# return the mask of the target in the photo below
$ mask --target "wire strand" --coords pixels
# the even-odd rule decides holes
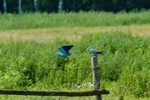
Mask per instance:
[[[27,68],[27,71],[35,71],[33,72],[37,71],[50,70],[65,70],[63,71],[72,70],[91,70],[91,68],[73,68],[69,69],[71,68],[68,69],[56,68],[55,68],[48,68],[50,69],[46,69],[32,70],[28,70]],[[11,68],[7,67],[9,68],[0,67],[0,69],[9,70],[23,71],[25,71],[23,69],[19,68],[18,69],[14,68]]]

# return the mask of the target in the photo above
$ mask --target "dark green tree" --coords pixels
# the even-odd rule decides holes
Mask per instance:
[[[150,9],[150,0],[1,0],[0,3],[0,11],[3,12],[14,13],[18,13],[18,10],[20,6],[18,6],[18,1],[22,1],[21,4],[22,4],[21,9],[24,12],[32,12],[36,11],[52,13],[50,12],[56,12],[60,11],[60,12],[64,11],[68,12],[72,11],[76,12],[81,11],[105,11],[118,12],[122,10],[128,11],[145,9]]]

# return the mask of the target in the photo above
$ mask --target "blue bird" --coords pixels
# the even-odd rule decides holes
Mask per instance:
[[[74,46],[72,45],[68,45],[70,46],[62,46],[57,49],[61,52],[57,52],[57,55],[63,57],[71,55],[72,53],[67,52]]]
[[[90,47],[86,49],[90,50],[90,52],[96,55],[99,54],[106,55],[102,53],[104,52],[103,51],[99,51],[94,49]]]

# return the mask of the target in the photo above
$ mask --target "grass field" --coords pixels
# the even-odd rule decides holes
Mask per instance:
[[[34,40],[38,42],[46,42],[51,41],[57,37],[62,37],[62,39],[65,39],[69,41],[76,41],[80,40],[83,34],[91,33],[96,34],[106,32],[115,31],[119,32],[120,31],[126,33],[133,33],[131,34],[136,35],[149,36],[150,29],[150,25],[133,25],[131,26],[116,26],[118,27],[110,26],[105,27],[107,26],[91,27],[82,27],[64,28],[47,28],[41,29],[43,28],[36,29],[32,29],[20,30],[22,29],[14,30],[10,30],[0,31],[0,41],[11,40],[9,39],[18,40]]]
[[[0,78],[0,89],[34,90],[57,90],[55,91],[68,90],[75,91],[92,90],[92,77],[90,59],[92,55],[86,48],[88,47],[92,47],[96,49],[105,51],[106,56],[98,55],[98,63],[100,68],[101,88],[105,89],[110,91],[110,94],[102,97],[105,100],[149,100],[150,94],[150,66],[149,68],[150,60],[150,42],[149,37],[150,31],[149,16],[148,18],[149,12],[133,13],[119,13],[115,15],[111,13],[103,13],[102,12],[100,16],[98,12],[80,13],[78,17],[82,23],[78,24],[73,24],[73,26],[67,26],[68,24],[63,21],[60,26],[56,22],[53,27],[48,27],[49,24],[47,23],[48,17],[58,16],[56,18],[59,23],[62,16],[67,20],[71,20],[70,15],[71,17],[75,14],[72,13],[61,15],[58,14],[54,15],[40,14],[10,15],[1,15],[0,23],[1,22],[5,23],[0,27]],[[47,100],[52,99],[56,100],[60,97],[54,97],[12,96],[2,95],[0,99],[5,100]],[[56,55],[56,52],[58,52],[58,47],[62,45],[67,45],[72,44],[75,46],[69,51],[74,52],[72,55],[66,58],[61,58]],[[35,26],[38,24],[28,24],[23,27],[15,18],[16,16],[22,19],[30,18],[32,16],[41,16],[31,20],[36,20],[45,16],[45,18],[39,22],[39,26]],[[88,15],[92,18],[98,14],[100,18],[104,18],[101,16],[107,16],[109,24],[106,25],[105,21],[99,20],[103,22],[96,24],[98,18],[95,22],[85,17]],[[77,97],[73,98],[69,97],[62,97],[61,100],[93,100],[94,97]],[[111,17],[113,16],[119,18],[117,23],[113,22],[113,20],[111,24]],[[4,18],[7,17],[11,19],[8,19],[13,21],[9,23],[9,27],[4,26],[9,22]],[[64,69],[64,71],[58,70],[47,70],[51,68],[54,69]],[[128,23],[128,22],[130,18],[136,18]],[[42,25],[41,21],[46,22],[47,24]],[[125,20],[126,20],[126,24],[120,24]],[[86,21],[83,25],[83,19],[86,19]],[[21,23],[28,23],[25,20]],[[69,70],[77,68],[78,70]],[[145,13],[146,17],[142,17]],[[92,23],[91,26],[87,23]],[[80,70],[81,69],[88,69],[86,70]],[[129,19],[126,19],[127,15]],[[94,14],[92,17],[91,13]],[[140,21],[136,22],[140,19]]]
[[[149,24],[150,22],[150,17],[149,19],[150,13],[150,11],[147,11],[143,12],[130,12],[128,13],[124,12],[120,12],[115,14],[110,12],[111,13],[105,12],[88,12],[70,13],[63,13],[59,14],[51,13],[50,14],[44,13],[33,13],[35,14],[30,13],[20,14],[21,15],[15,14],[0,14],[0,23],[3,23],[1,24],[0,25],[0,30],[20,29],[28,29],[47,28],[55,28],[74,27],[88,27],[107,26],[118,26],[137,25],[142,25]]]

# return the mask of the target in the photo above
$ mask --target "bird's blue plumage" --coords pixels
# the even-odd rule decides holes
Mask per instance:
[[[63,57],[68,56],[72,53],[67,52],[74,46],[72,45],[68,45],[70,46],[62,46],[57,49],[61,52],[57,52],[57,55]]]
[[[89,49],[91,53],[96,54],[94,55],[100,54],[105,55],[101,52],[103,51],[99,51],[94,49],[90,47],[87,49]]]
[[[67,54],[67,51],[62,48],[64,47],[60,47],[58,48],[61,53],[63,54]]]

